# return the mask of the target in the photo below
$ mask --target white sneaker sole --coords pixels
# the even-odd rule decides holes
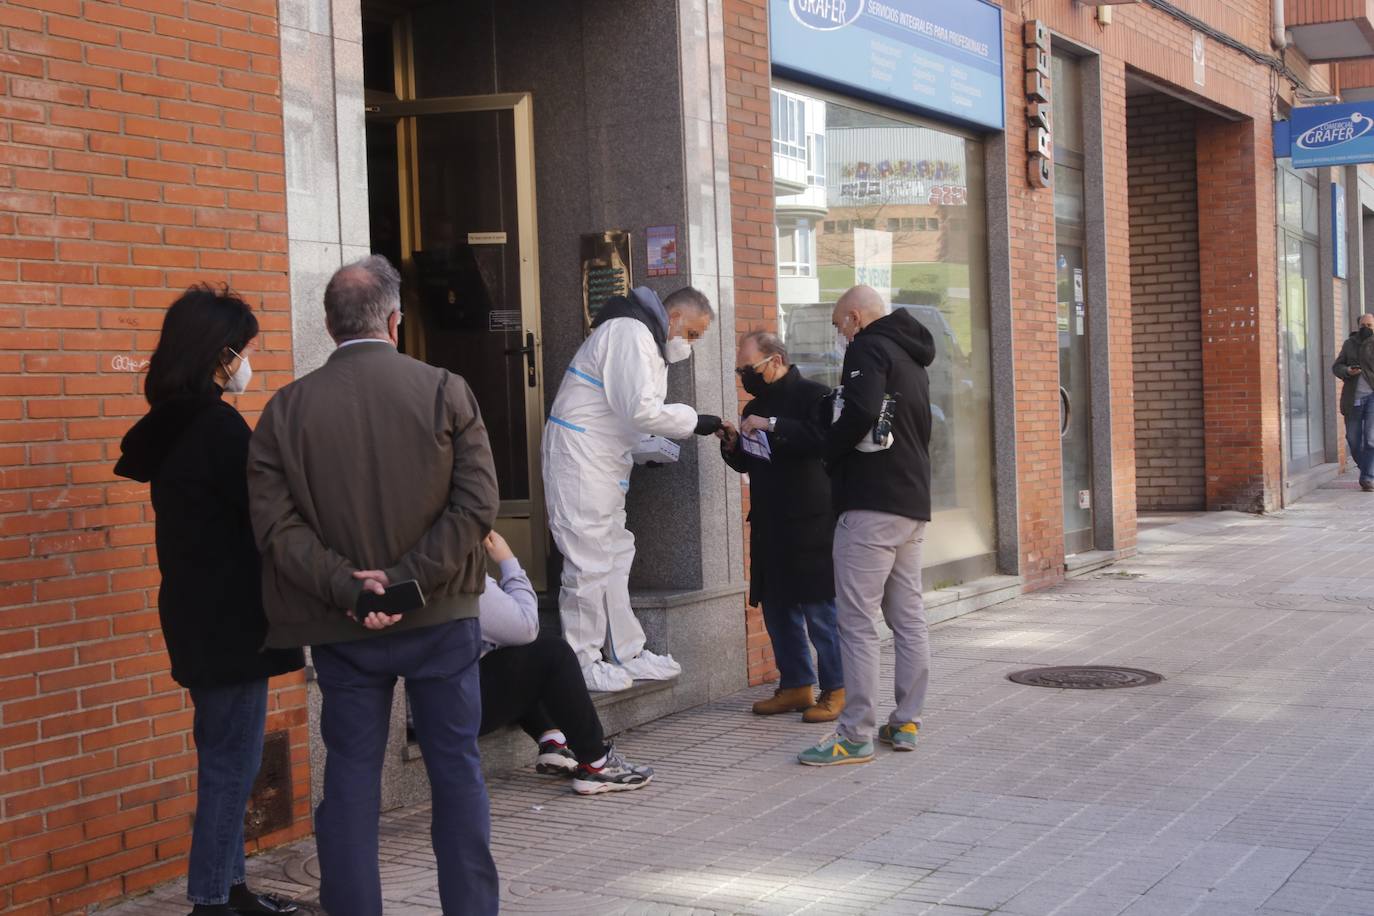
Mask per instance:
[[[652,781],[653,777],[649,776],[641,782],[633,783],[619,783],[587,782],[575,779],[572,784],[573,791],[577,794],[587,796],[611,792],[636,790],[645,787]]]

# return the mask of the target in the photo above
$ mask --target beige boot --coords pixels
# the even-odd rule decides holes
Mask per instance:
[[[784,689],[778,687],[771,698],[755,702],[752,707],[753,714],[761,715],[773,715],[810,709],[814,702],[814,691],[813,684],[801,687]]]
[[[838,719],[845,705],[845,691],[843,687],[838,689],[822,692],[816,704],[805,710],[803,716],[803,722],[814,723],[829,722]]]

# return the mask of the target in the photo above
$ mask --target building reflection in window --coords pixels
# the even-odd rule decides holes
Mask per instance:
[[[931,444],[934,522],[926,539],[926,568],[938,567],[927,588],[990,571],[994,543],[986,243],[982,144],[920,123],[819,98],[802,89],[778,87],[773,90],[775,183],[778,244],[779,327],[801,373],[832,386],[839,383],[840,358],[829,316],[837,297],[857,282],[875,286],[895,307],[908,309],[935,337],[938,355],[930,371],[933,431]]]

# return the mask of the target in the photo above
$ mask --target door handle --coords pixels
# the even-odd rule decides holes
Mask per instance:
[[[1071,408],[1071,402],[1069,393],[1063,386],[1059,386],[1059,391],[1061,406],[1061,439],[1067,435],[1069,428]]]
[[[522,347],[504,350],[507,356],[518,355],[524,355],[526,359],[526,367],[527,387],[532,388],[537,387],[537,371],[535,338],[533,332],[527,330],[525,334],[525,345]]]

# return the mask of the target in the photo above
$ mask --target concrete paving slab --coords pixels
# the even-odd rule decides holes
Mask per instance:
[[[655,765],[656,781],[644,791],[594,799],[577,798],[559,781],[519,771],[491,779],[493,846],[503,881],[503,912],[678,915],[864,913],[1032,916],[1374,914],[1374,615],[1374,497],[1337,480],[1291,508],[1266,516],[1223,513],[1186,516],[1141,535],[1141,554],[1051,588],[934,627],[932,692],[917,753],[897,755],[881,747],[873,764],[828,770],[798,767],[793,755],[827,733],[794,717],[755,718],[747,708],[769,688],[753,689],[626,733],[617,742],[628,757]],[[387,913],[439,913],[426,810],[422,805],[383,816]],[[1126,690],[1050,690],[1012,684],[1005,675],[1032,666],[1105,663],[1147,668],[1165,676],[1159,685]],[[318,898],[313,841],[255,856],[249,870],[255,883],[314,905]],[[184,883],[174,882],[112,910],[130,916],[184,911]],[[891,647],[885,651],[884,690],[891,689]]]

